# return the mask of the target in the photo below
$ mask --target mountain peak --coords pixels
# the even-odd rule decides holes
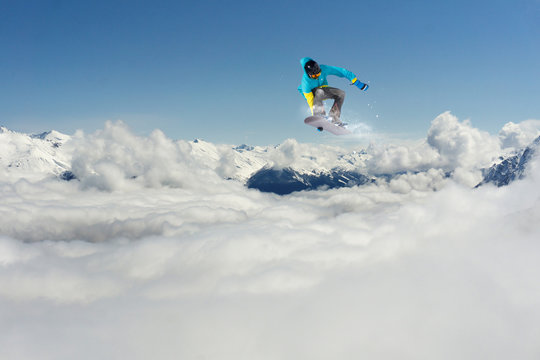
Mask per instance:
[[[72,137],[56,131],[50,131],[35,135],[31,135],[20,133],[10,130],[5,127],[0,127],[1,140],[0,144],[3,150],[0,156],[0,167],[7,170],[1,175],[9,177],[15,178],[32,174],[39,178],[53,174],[58,174],[70,168],[70,155],[58,149]]]
[[[0,134],[7,133],[13,133],[12,131],[7,128],[3,126],[0,126]]]
[[[70,136],[59,132],[54,130],[49,130],[51,131],[42,132],[44,133],[30,135],[31,138],[44,140],[54,142],[63,142],[69,139],[71,137]]]

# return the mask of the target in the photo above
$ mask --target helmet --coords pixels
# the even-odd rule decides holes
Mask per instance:
[[[320,65],[319,67],[318,63],[313,60],[309,60],[304,66],[304,69],[307,75],[312,78],[317,78],[320,76],[321,70]]]

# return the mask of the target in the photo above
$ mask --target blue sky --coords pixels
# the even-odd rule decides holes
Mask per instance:
[[[297,90],[302,72],[298,59],[305,56],[313,57],[321,63],[345,67],[372,86],[366,94],[349,85],[345,79],[330,78],[330,84],[348,91],[342,114],[346,121],[366,123],[379,132],[414,138],[423,137],[435,116],[449,109],[461,119],[470,119],[474,126],[495,134],[506,122],[540,118],[540,0],[442,1],[406,1],[388,0],[326,2],[320,1],[229,2],[215,1],[0,1],[0,124],[16,131],[35,132],[53,129],[67,133],[80,129],[90,132],[102,127],[106,120],[124,120],[136,133],[145,134],[158,127],[173,139],[200,139],[219,143],[277,144],[288,138],[312,142],[329,140],[303,124],[308,106]]]

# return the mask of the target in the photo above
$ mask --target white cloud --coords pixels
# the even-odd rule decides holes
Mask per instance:
[[[499,137],[502,143],[502,148],[510,148],[519,149],[528,146],[536,137],[540,136],[540,120],[527,120],[517,124],[512,122],[505,124],[499,133]]]
[[[241,161],[237,153],[217,145],[172,141],[158,131],[147,137],[134,136],[123,124],[109,124],[101,131],[90,135],[78,134],[73,137],[74,169],[81,183],[52,180],[4,180],[0,185],[0,318],[0,357],[23,359],[47,358],[62,359],[128,358],[133,359],[262,359],[395,358],[478,359],[535,358],[539,352],[540,320],[539,249],[540,192],[538,167],[532,167],[527,178],[504,188],[485,186],[474,190],[444,176],[448,169],[465,178],[492,155],[486,151],[473,155],[483,140],[493,152],[498,152],[497,140],[446,114],[432,124],[431,142],[379,147],[356,163],[375,169],[402,169],[405,173],[390,180],[362,187],[298,193],[282,197],[247,189],[241,183],[222,179],[236,174],[231,162]],[[346,163],[351,153],[336,147],[317,147],[292,140],[266,151],[275,164],[301,166],[329,165],[337,158]]]
[[[370,171],[376,174],[389,174],[397,172],[416,171],[426,170],[432,168],[440,167],[441,160],[440,155],[437,151],[425,143],[425,141],[421,141],[411,144],[403,144],[399,145],[389,144],[380,145],[372,144],[367,152],[372,156],[368,163],[368,167]]]
[[[434,119],[428,132],[427,143],[438,151],[444,164],[452,169],[460,167],[469,168],[480,165],[483,166],[489,165],[500,152],[499,140],[488,133],[472,127],[469,121],[460,122],[456,117],[447,112]]]
[[[183,141],[175,142],[169,139],[159,130],[154,131],[149,137],[145,138],[136,136],[122,123],[115,124],[108,122],[103,130],[86,137],[80,137],[71,143],[77,150],[74,155],[72,172],[81,180],[82,187],[95,187],[101,190],[116,190],[127,187],[134,183],[149,187],[158,187],[165,186],[186,188],[202,186],[201,179],[206,184],[210,184],[217,179],[216,173],[204,167],[198,166],[194,158],[189,156],[189,145]]]
[[[473,127],[469,121],[460,122],[457,118],[449,112],[445,112],[433,120],[425,140],[400,144],[372,144],[368,150],[371,157],[367,162],[368,172],[378,174],[390,174],[398,172],[425,172],[429,170],[443,170],[451,173],[454,180],[468,186],[473,187],[481,181],[481,169],[490,166],[502,153],[499,137],[491,135]],[[402,190],[415,187],[403,184]]]

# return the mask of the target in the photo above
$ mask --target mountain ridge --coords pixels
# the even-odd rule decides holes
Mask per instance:
[[[175,151],[180,151],[200,166],[210,169],[223,179],[237,181],[252,189],[284,195],[297,191],[328,189],[366,185],[378,182],[390,183],[396,179],[420,175],[428,172],[420,167],[388,172],[375,172],[372,159],[373,155],[364,149],[351,151],[325,145],[314,145],[300,144],[293,139],[289,139],[278,145],[271,146],[231,145],[214,144],[200,139],[189,141],[179,140],[170,142],[178,147]],[[0,178],[18,179],[23,177],[35,179],[54,177],[64,180],[75,180],[80,175],[73,169],[72,156],[79,151],[69,144],[75,141],[73,137],[53,130],[30,135],[9,130],[5,127],[0,127],[0,168],[4,169]],[[528,146],[509,155],[500,157],[498,162],[482,170],[482,179],[475,187],[491,183],[497,186],[505,186],[526,176],[526,169],[531,160],[538,152],[540,141],[540,135]],[[442,179],[453,177],[453,171],[440,168],[427,168],[440,170],[434,175]],[[181,157],[174,161],[183,161]],[[117,144],[121,147],[127,145]]]

